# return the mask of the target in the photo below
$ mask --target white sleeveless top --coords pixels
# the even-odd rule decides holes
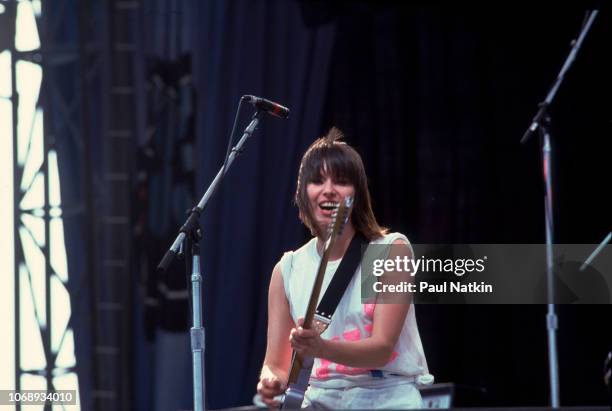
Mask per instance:
[[[298,318],[304,317],[317,270],[321,259],[316,248],[317,239],[314,238],[297,250],[286,252],[280,260],[280,264],[285,292],[289,303],[292,319],[297,323]],[[371,336],[375,304],[363,304],[361,293],[361,266],[359,266],[339,304],[326,331],[321,336],[325,339],[343,341],[356,341]],[[412,377],[419,381],[423,376],[425,381],[433,379],[429,374],[423,349],[416,322],[414,305],[411,305],[389,363],[379,369],[386,375],[396,375]],[[359,385],[366,385],[373,380],[371,370],[346,366],[320,358],[315,359],[310,382],[312,386],[326,388],[338,388]],[[320,295],[321,300],[341,260],[328,262]],[[371,242],[371,244],[391,244],[398,239],[403,240],[409,245],[408,239],[402,233],[391,233]]]

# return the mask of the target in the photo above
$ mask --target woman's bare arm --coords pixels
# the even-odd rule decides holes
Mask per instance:
[[[273,271],[270,283],[268,299],[268,325],[266,353],[257,390],[265,404],[271,407],[278,406],[277,402],[273,400],[273,397],[282,393],[286,386],[291,359],[292,350],[288,338],[291,329],[295,327],[295,323],[291,317],[289,305],[285,293],[282,274],[278,263]]]

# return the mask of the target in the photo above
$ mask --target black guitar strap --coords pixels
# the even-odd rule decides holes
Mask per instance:
[[[345,292],[348,285],[361,261],[362,256],[369,241],[360,233],[356,233],[353,238],[328,287],[316,310],[315,316],[316,328],[322,333],[331,320],[332,316]]]

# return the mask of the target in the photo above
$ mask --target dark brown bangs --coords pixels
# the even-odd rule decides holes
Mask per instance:
[[[324,180],[326,176],[331,177],[334,182],[339,182],[344,181],[356,185],[359,181],[360,174],[358,165],[350,155],[347,155],[347,146],[336,143],[332,145],[321,145],[312,149],[305,160],[303,166],[303,181],[307,184],[312,182]]]

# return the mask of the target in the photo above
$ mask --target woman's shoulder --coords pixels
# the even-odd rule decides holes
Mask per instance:
[[[277,265],[280,270],[280,274],[283,280],[286,295],[289,298],[291,294],[290,285],[292,282],[292,278],[295,278],[295,270],[301,267],[309,267],[313,262],[312,253],[316,254],[316,238],[313,238],[298,249],[285,252]]]
[[[370,240],[370,244],[391,244],[397,241],[405,242],[406,244],[410,245],[410,241],[408,240],[407,236],[402,233],[398,232],[393,232],[391,233],[387,233],[380,237],[371,241]]]
[[[387,233],[380,237],[370,242],[370,245],[366,252],[370,257],[367,258],[388,258],[389,255],[411,255],[413,252],[412,247],[407,237],[403,233],[395,232]]]
[[[308,241],[300,247],[298,249],[286,251],[284,255],[288,254],[292,255],[294,257],[313,254],[312,253],[316,253],[316,237],[313,237],[312,239]]]
[[[288,266],[292,265],[292,262],[296,259],[308,258],[312,256],[313,253],[316,254],[316,238],[313,238],[307,242],[296,250],[285,251],[279,262],[282,271],[282,267],[288,268]],[[286,273],[287,269],[284,270]]]

